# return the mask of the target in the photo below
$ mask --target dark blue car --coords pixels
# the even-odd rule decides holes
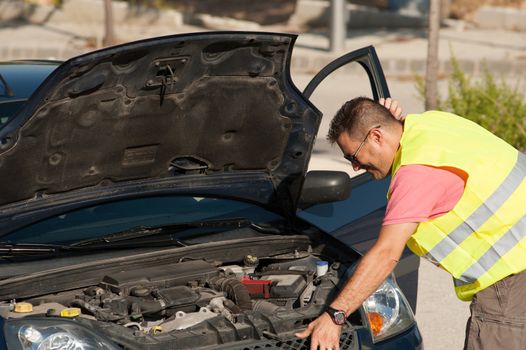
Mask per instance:
[[[43,81],[60,63],[56,61],[46,61],[28,60],[26,61],[15,61],[0,63],[0,127],[6,124],[10,118],[14,116],[26,103],[30,96]]]
[[[153,38],[93,52],[61,63],[25,62],[0,65],[0,297],[1,349],[307,349],[310,343],[293,336],[326,309],[374,238],[384,211],[387,182],[374,182],[365,174],[352,179],[353,197],[349,197],[351,181],[346,173],[331,171],[306,171],[322,113],[307,99],[325,76],[346,63],[358,62],[368,74],[375,99],[390,95],[373,47],[357,50],[337,60],[321,71],[301,93],[290,80],[289,66],[295,35],[269,33],[215,32]],[[345,321],[340,342],[341,349],[422,349],[422,341],[409,303],[392,275]],[[402,261],[398,276],[413,282],[418,262],[408,258]],[[414,285],[408,282],[404,289],[414,297]]]

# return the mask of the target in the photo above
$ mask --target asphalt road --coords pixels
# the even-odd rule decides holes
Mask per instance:
[[[454,293],[452,278],[449,274],[422,259],[419,272],[417,308],[416,318],[423,337],[426,350],[454,350],[463,348],[466,321],[469,316],[469,303],[463,302],[457,299]],[[309,169],[326,169],[343,170],[353,174],[350,164],[341,157],[341,153],[337,146],[331,146],[325,139],[331,118],[345,101],[356,96],[372,96],[366,75],[348,74],[336,72],[324,81],[312,95],[311,100],[324,114]],[[417,113],[423,111],[424,106],[418,95],[413,81],[388,80],[391,95],[400,101],[406,113]],[[307,74],[293,75],[293,80],[301,91],[312,77]],[[441,81],[440,87],[444,96],[445,84]]]

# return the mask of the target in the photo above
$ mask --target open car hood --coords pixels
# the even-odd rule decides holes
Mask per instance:
[[[296,203],[322,114],[294,87],[288,70],[295,36],[286,34],[214,32],[162,37],[120,45],[73,58],[59,66],[38,89],[23,110],[0,131],[0,232],[13,223],[15,217],[76,207],[99,201],[161,193],[211,194],[245,199],[259,203],[281,213],[290,213]]]

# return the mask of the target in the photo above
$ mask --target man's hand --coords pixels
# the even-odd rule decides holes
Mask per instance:
[[[403,112],[401,107],[398,101],[390,98],[385,99],[380,97],[379,102],[379,103],[388,109],[394,117],[395,118],[402,121],[405,119],[405,115],[403,115]]]
[[[315,350],[319,348],[321,350],[339,350],[339,343],[341,330],[341,326],[335,324],[327,313],[324,312],[316,319],[309,324],[305,331],[294,334],[298,337],[304,339],[311,335],[310,344],[310,350]]]

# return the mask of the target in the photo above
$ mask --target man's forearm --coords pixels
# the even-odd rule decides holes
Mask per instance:
[[[393,270],[399,260],[407,241],[417,227],[418,223],[406,223],[383,226],[375,243],[359,262],[355,271],[338,296],[331,304],[333,308],[345,311],[347,315],[355,311],[363,302],[366,298],[372,294]]]
[[[356,310],[362,304],[364,300],[374,292],[393,270],[399,257],[393,258],[386,252],[379,249],[371,249],[360,261],[352,276],[347,282],[335,300],[330,304],[333,308],[345,311],[347,316]]]

